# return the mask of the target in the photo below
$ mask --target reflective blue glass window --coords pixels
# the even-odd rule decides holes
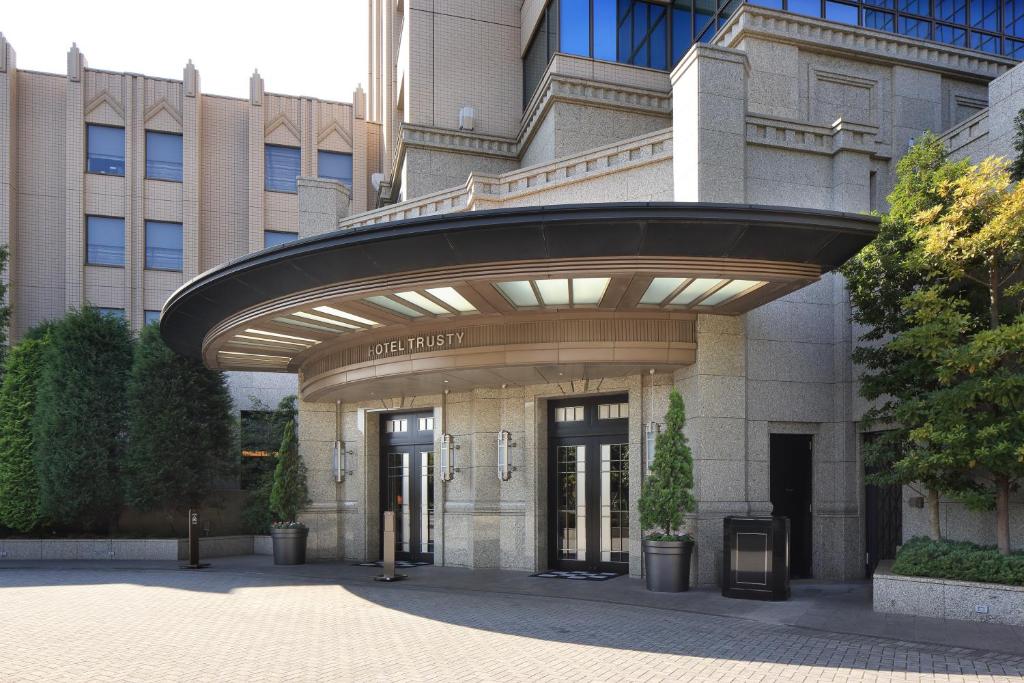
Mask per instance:
[[[612,61],[616,60],[616,0],[593,0],[593,56],[597,59]]]
[[[1024,37],[1024,0],[1006,0],[1004,6],[1004,29],[1006,34],[1015,36]]]
[[[649,41],[649,66],[658,69],[666,69],[668,65],[668,23],[666,17],[667,11],[665,6],[652,5],[649,10],[649,19],[650,25],[648,43]]]
[[[959,24],[967,24],[967,5],[966,0],[935,0],[934,11],[934,17],[941,21]]]
[[[1020,60],[1024,59],[1024,41],[1020,41],[1007,38],[1008,39],[1004,39],[1004,54],[1014,59]]]
[[[147,325],[159,323],[160,314],[160,310],[144,310],[144,324]]]
[[[898,23],[899,33],[916,38],[926,39],[930,39],[930,24],[929,22],[901,16]]]
[[[787,5],[787,9],[792,12],[805,15],[817,17],[821,17],[821,4],[819,0],[788,0]]]
[[[589,56],[590,6],[590,0],[560,0],[560,17],[559,50],[564,53]]]
[[[1000,50],[1000,44],[998,36],[972,31],[971,36],[971,47],[976,50],[998,54]]]
[[[702,32],[709,23],[715,12],[716,8],[714,0],[694,0],[694,15],[695,19],[694,34],[700,37],[699,42],[707,42],[710,38],[709,32],[702,34]]]
[[[783,0],[747,0],[749,4],[770,8],[777,9],[783,9]]]
[[[878,30],[891,32],[895,30],[895,18],[892,13],[864,8],[864,26],[870,28]]]
[[[885,8],[892,9],[896,6],[894,0],[864,0],[864,4],[866,4]]]
[[[633,4],[632,15],[632,48],[630,62],[636,65],[646,66],[648,62],[648,45],[645,39],[648,31],[648,11],[649,7],[646,3],[638,2]]]
[[[107,126],[89,124],[87,128],[87,172],[120,176],[124,176],[125,150],[125,136],[124,129]]]
[[[672,9],[672,63],[675,64],[679,61],[689,48],[692,41],[692,15],[688,6],[686,9],[676,8]]]
[[[967,42],[966,29],[941,24],[937,24],[935,28],[935,40],[945,43],[962,47],[966,47]]]
[[[296,148],[273,145],[265,145],[265,190],[296,193],[297,189],[296,179],[300,173],[300,150]]]
[[[998,17],[999,11],[998,0],[971,0],[970,9],[970,13],[971,25],[976,28],[994,31],[999,30],[999,21]]]
[[[858,23],[858,8],[854,5],[848,5],[843,3],[827,1],[825,5],[825,18],[832,21],[855,25]]]
[[[923,16],[929,16],[929,0],[899,0],[899,8],[900,12],[908,13]]]
[[[183,181],[183,138],[181,134],[146,131],[146,178],[176,181]]]
[[[102,316],[115,318],[123,320],[125,316],[125,311],[123,308],[105,307],[96,307],[97,312]]]
[[[295,241],[298,237],[297,233],[293,232],[266,230],[264,233],[264,248],[268,248],[293,241]]]
[[[158,221],[146,221],[145,226],[146,233],[145,252],[145,265],[147,269],[174,271],[181,272],[183,260],[183,245],[182,224]]]
[[[350,187],[352,186],[352,155],[349,153],[342,153],[318,150],[318,177],[336,180]]]
[[[124,220],[120,218],[93,216],[87,216],[86,221],[86,263],[92,265],[123,266],[125,261],[125,245]]]

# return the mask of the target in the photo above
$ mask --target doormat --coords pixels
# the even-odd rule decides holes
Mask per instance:
[[[395,560],[395,567],[403,569],[413,568],[432,564],[433,563],[420,561],[414,562],[399,560]],[[377,567],[382,568],[384,564],[383,561],[377,561],[375,562],[357,563],[353,566]]]
[[[603,581],[615,578],[621,574],[610,572],[594,572],[578,570],[576,571],[551,571],[538,573],[531,575],[531,577],[594,581]]]

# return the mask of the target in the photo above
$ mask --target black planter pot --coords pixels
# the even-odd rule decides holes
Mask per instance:
[[[308,533],[308,528],[271,529],[274,560],[274,565],[291,565],[304,564],[306,560],[306,549]]]
[[[645,564],[645,577],[647,589],[654,592],[680,592],[689,590],[690,564],[694,544],[692,540],[680,541],[652,541],[644,540],[643,545]]]

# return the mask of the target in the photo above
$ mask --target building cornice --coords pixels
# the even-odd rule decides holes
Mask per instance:
[[[734,48],[746,37],[756,36],[828,52],[858,56],[859,58],[888,64],[897,63],[956,75],[962,78],[987,82],[1011,68],[1016,62],[1007,58],[870,29],[831,22],[825,20],[743,4],[713,39],[714,44]]]
[[[877,156],[876,138],[879,128],[875,126],[850,122],[839,119],[830,126],[825,126],[764,115],[748,114],[745,119],[747,144],[777,147],[811,153],[830,155],[843,151],[853,151]]]

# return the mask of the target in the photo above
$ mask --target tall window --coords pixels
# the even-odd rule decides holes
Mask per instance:
[[[183,136],[179,134],[151,131],[146,131],[146,178],[175,181],[181,182],[183,178]]]
[[[265,189],[271,191],[288,192],[293,193],[297,192],[297,185],[296,180],[300,173],[300,150],[296,148],[274,145],[265,145]]]
[[[160,315],[160,310],[144,310],[144,324],[146,325],[155,324],[159,323]]]
[[[115,266],[124,266],[125,258],[124,218],[120,218],[96,216],[86,216],[86,263],[92,265]]]
[[[318,177],[336,180],[346,185],[351,188],[352,184],[352,154],[318,150]]]
[[[182,271],[183,259],[183,249],[182,224],[156,221],[146,221],[145,268],[155,270]]]
[[[123,176],[125,167],[125,132],[123,128],[92,124],[88,124],[87,129],[87,172],[91,173]]]
[[[293,241],[298,238],[298,234],[294,232],[267,230],[264,233],[264,248],[268,248]]]

